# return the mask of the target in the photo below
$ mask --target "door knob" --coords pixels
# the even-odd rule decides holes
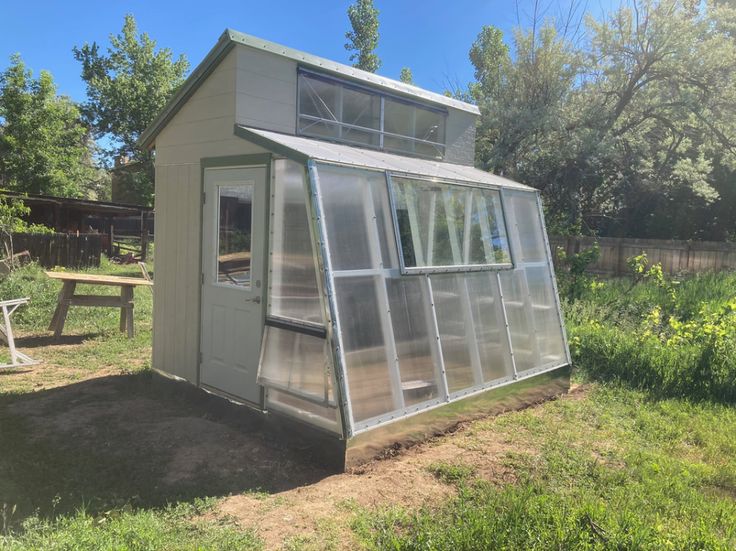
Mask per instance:
[[[260,296],[256,296],[256,297],[249,299],[248,299],[244,302],[252,302],[256,304],[260,304],[261,302],[261,298]]]

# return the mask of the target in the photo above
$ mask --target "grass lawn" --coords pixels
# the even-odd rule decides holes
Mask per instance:
[[[637,336],[655,305],[664,303],[657,335],[671,331],[667,312],[676,312],[679,320],[695,319],[705,303],[714,306],[736,296],[735,276],[683,283],[669,306],[670,292],[644,284],[627,293],[625,282],[594,289],[575,304],[567,305],[568,324],[577,360],[586,369],[576,373],[573,393],[539,406],[467,424],[459,430],[350,473],[338,474],[309,463],[299,450],[285,449],[260,432],[257,417],[184,385],[159,378],[150,372],[151,292],[136,288],[136,338],[130,341],[118,332],[118,313],[111,309],[71,309],[62,342],[52,343],[46,330],[60,286],[31,266],[0,282],[0,297],[30,296],[33,302],[15,318],[21,348],[45,362],[37,368],[0,372],[0,549],[406,549],[736,549],[736,411],[726,394],[730,356],[721,359],[712,385],[699,389],[697,401],[686,394],[663,364],[648,364],[661,356],[643,347],[669,346],[671,365],[689,375],[686,357],[703,357],[708,341],[667,341],[670,337],[632,343],[623,340]],[[136,267],[105,264],[99,272],[138,276]],[[592,358],[621,357],[622,346],[635,358],[622,362],[591,365]],[[606,320],[606,308],[625,313]]]

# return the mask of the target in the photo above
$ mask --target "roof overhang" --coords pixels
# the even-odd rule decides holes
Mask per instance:
[[[301,65],[367,84],[375,88],[418,99],[437,105],[448,107],[478,115],[480,113],[477,106],[453,98],[352,67],[239,32],[227,28],[204,59],[194,70],[148,128],[140,136],[138,142],[141,147],[148,148],[153,147],[156,136],[192,95],[235,45],[242,45],[293,60]]]
[[[384,171],[446,181],[468,183],[479,185],[530,191],[536,191],[531,187],[469,166],[410,157],[363,148],[263,130],[235,124],[234,134],[277,155],[299,162],[304,163],[310,160],[359,168]]]

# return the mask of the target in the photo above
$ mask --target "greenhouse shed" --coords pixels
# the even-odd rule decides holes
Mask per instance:
[[[448,428],[465,419],[526,404],[566,391],[569,383],[569,358],[539,196],[535,189],[473,168],[476,107],[450,98],[228,30],[140,140],[156,151],[156,247],[153,363],[158,370],[264,412],[267,419],[313,441],[343,466],[365,461],[392,444],[415,441]]]

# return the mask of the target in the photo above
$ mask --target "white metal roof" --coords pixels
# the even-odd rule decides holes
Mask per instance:
[[[405,83],[323,58],[240,32],[228,28],[225,32],[231,41],[294,60],[301,64],[368,83],[376,87],[382,88],[435,103],[478,115],[480,112],[477,106],[442,94],[433,92]]]
[[[530,191],[534,189],[530,187],[470,166],[422,159],[302,137],[236,125],[235,134],[264,148],[292,159],[303,161],[310,159],[320,161],[381,170],[440,179],[459,181]]]

